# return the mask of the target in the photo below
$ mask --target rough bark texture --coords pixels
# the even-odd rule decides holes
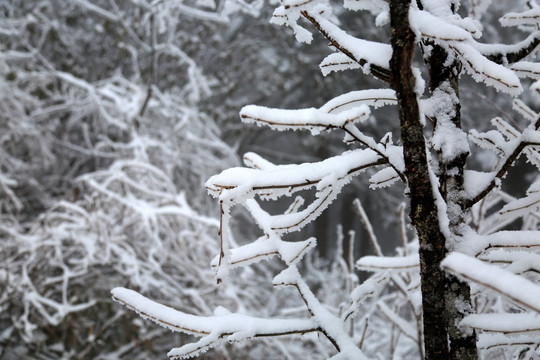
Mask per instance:
[[[448,359],[461,360],[470,360],[477,359],[476,337],[474,331],[465,334],[456,326],[468,312],[466,311],[472,310],[469,285],[460,281],[455,276],[447,275],[444,298],[445,298],[445,315],[449,340],[449,354]],[[440,190],[449,210],[450,232],[454,242],[460,237],[460,229],[465,223],[465,212],[463,199],[464,169],[469,152],[460,153],[449,159],[445,159],[440,155],[439,160],[439,170]],[[449,99],[453,98],[451,115],[449,120],[459,129],[461,129],[461,108],[459,100],[458,76],[460,69],[460,65],[457,61],[450,65],[446,64],[447,54],[445,50],[439,46],[431,44],[432,48],[428,61],[429,69],[429,85],[431,93],[437,90],[448,92]],[[434,118],[436,127],[440,119]],[[443,113],[445,117],[449,113]]]
[[[415,42],[415,37],[409,26],[408,15],[410,0],[390,0],[391,31],[391,42],[393,53],[390,64],[392,76],[392,85],[397,94],[401,133],[401,137],[403,144],[407,179],[410,193],[410,216],[412,224],[416,229],[420,244],[420,256],[425,355],[425,359],[448,359],[449,353],[445,314],[445,275],[439,266],[445,255],[445,238],[440,230],[437,209],[432,189],[428,168],[426,145],[418,106],[417,95],[414,90],[415,80],[413,76],[411,63]]]

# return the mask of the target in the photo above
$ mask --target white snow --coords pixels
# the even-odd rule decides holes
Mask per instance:
[[[505,15],[499,19],[501,25],[506,26],[518,26],[526,24],[531,25],[536,25],[540,24],[540,8],[534,7],[530,9],[520,13],[509,13]]]
[[[110,291],[114,300],[126,306],[137,313],[142,317],[153,321],[162,326],[174,331],[203,337],[198,343],[184,345],[183,347],[171,350],[167,356],[174,358],[185,358],[194,356],[207,350],[221,339],[228,338],[232,341],[253,337],[257,335],[263,335],[282,334],[295,331],[299,333],[315,331],[317,327],[316,323],[310,319],[272,319],[258,318],[236,313],[227,313],[216,316],[198,316],[187,314],[151,300],[134,291],[124,288],[118,287]]]
[[[516,50],[527,41],[531,41],[537,35],[532,35],[519,45],[503,45],[499,44],[493,45],[480,44],[474,40],[473,36],[480,36],[480,31],[474,20],[464,21],[451,14],[449,4],[444,0],[425,3],[426,11],[412,7],[409,13],[410,24],[418,39],[427,38],[446,49],[459,58],[464,68],[476,81],[485,83],[513,96],[519,95],[522,91],[520,82],[516,74],[511,70],[487,59],[484,55],[501,52],[506,53]]]
[[[376,271],[384,271],[393,270],[397,271],[410,270],[417,271],[419,266],[419,258],[418,254],[408,255],[409,256],[400,257],[368,256],[361,257],[356,263],[356,267],[361,270]]]
[[[540,330],[540,315],[537,313],[505,313],[503,314],[493,313],[487,314],[472,314],[463,318],[459,325],[478,329],[483,331],[496,332],[511,333],[535,331]]]
[[[446,257],[441,264],[442,268],[459,277],[495,291],[526,307],[540,313],[540,286],[525,278],[514,274],[496,266],[487,264],[479,260],[461,253],[453,252]]]
[[[540,79],[540,64],[528,61],[522,61],[512,64],[511,68],[518,76],[522,77],[526,77],[534,79]]]
[[[540,247],[540,238],[537,231],[529,230],[512,231],[510,230],[499,231],[489,235],[479,235],[471,229],[463,235],[466,241],[463,242],[463,246],[459,250],[469,255],[478,256],[491,249],[506,248],[512,250],[535,247]]]
[[[338,42],[341,46],[349,51],[354,57],[357,62],[362,59],[366,61],[366,65],[363,66],[363,70],[366,74],[370,73],[369,65],[373,64],[385,69],[388,68],[392,53],[391,45],[377,42],[359,39],[348,34],[333,23],[316,13],[310,13],[318,22],[323,29],[328,33],[329,37]]]
[[[353,91],[336,97],[321,106],[320,110],[330,113],[339,113],[361,105],[367,105],[376,109],[389,104],[394,105],[397,103],[395,91],[391,89],[371,89],[367,90],[363,90]]]
[[[539,333],[510,334],[484,334],[486,333],[478,335],[477,347],[480,349],[490,349],[498,346],[502,346],[506,349],[510,348],[513,346],[521,346],[531,344],[538,344]]]
[[[438,42],[445,41],[453,41],[462,42],[471,39],[471,34],[467,31],[458,26],[452,24],[445,21],[445,16],[450,15],[446,13],[443,17],[439,14],[433,14],[425,10],[418,10],[411,8],[409,15],[410,19],[411,29],[419,36],[428,38]],[[443,6],[442,8],[444,12],[450,11],[448,6]],[[430,2],[426,2],[427,7]]]
[[[314,237],[307,240],[298,242],[288,242],[272,237],[268,239],[263,239],[232,249],[231,250],[231,255],[229,259],[229,264],[231,267],[248,265],[263,260],[265,260],[277,255],[288,265],[297,263],[303,256],[307,252],[316,246],[316,241]],[[218,266],[218,256],[212,260],[211,265]]]
[[[382,0],[344,0],[344,7],[351,10],[355,11],[362,10],[368,10],[374,14],[378,14],[382,12],[389,12],[389,7],[387,2]]]
[[[343,71],[353,69],[357,69],[361,67],[359,63],[346,55],[340,52],[338,53],[333,53],[324,58],[321,62],[319,66],[323,75],[326,76],[332,72]]]
[[[371,189],[382,188],[391,186],[392,184],[400,179],[398,173],[394,169],[390,167],[386,167],[376,173],[370,177],[369,182]]]
[[[307,163],[296,165],[279,165],[267,170],[240,168],[233,168],[225,170],[221,173],[210,178],[206,183],[206,187],[212,195],[222,197],[233,189],[242,186],[240,190],[229,198],[239,202],[249,193],[253,192],[265,195],[269,188],[276,189],[282,189],[283,194],[287,194],[316,185],[326,177],[331,177],[339,180],[343,180],[367,167],[376,163],[380,158],[375,152],[369,149],[364,150],[352,150],[316,163]]]
[[[495,174],[491,172],[483,172],[472,170],[464,170],[464,188],[465,192],[470,199],[486,188],[493,179]]]
[[[317,134],[322,130],[334,128],[340,128],[348,123],[352,123],[364,121],[369,117],[370,110],[366,105],[353,107],[335,114],[330,114],[320,109],[313,108],[296,110],[276,109],[253,105],[249,105],[242,108],[240,115],[244,122],[253,122],[259,125],[266,125],[278,130],[295,129],[306,129],[311,130],[313,134]]]

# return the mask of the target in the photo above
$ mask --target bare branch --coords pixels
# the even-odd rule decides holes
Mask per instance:
[[[375,250],[376,256],[382,257],[383,253],[379,244],[376,236],[370,221],[359,199],[357,197],[353,202],[355,210],[360,218],[366,229],[371,242]]]

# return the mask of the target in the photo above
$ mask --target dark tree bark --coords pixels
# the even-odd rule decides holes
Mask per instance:
[[[472,310],[469,285],[460,281],[455,276],[447,275],[444,297],[445,301],[445,315],[449,340],[449,354],[448,359],[462,360],[477,359],[476,337],[474,331],[465,334],[456,326],[466,314],[465,309]],[[466,209],[462,200],[464,191],[464,169],[469,151],[457,153],[452,157],[447,159],[439,155],[439,169],[440,191],[446,203],[450,213],[448,215],[451,240],[456,241],[460,236],[461,227],[465,224],[464,216]],[[451,121],[457,129],[461,129],[461,108],[459,98],[458,78],[460,70],[460,65],[457,61],[450,65],[446,64],[448,55],[444,49],[434,44],[429,44],[432,48],[428,59],[429,71],[429,87],[431,92],[437,91],[446,92],[452,106],[451,111],[441,113],[440,115],[450,117],[445,121]],[[441,120],[436,115],[434,120],[436,128]]]
[[[411,222],[416,229],[420,244],[420,258],[425,354],[425,359],[448,359],[449,353],[445,313],[445,301],[444,297],[446,280],[440,264],[445,255],[445,238],[440,229],[435,199],[429,174],[426,145],[419,112],[417,95],[415,91],[415,81],[412,71],[412,57],[415,44],[415,36],[410,28],[408,18],[410,0],[391,0],[390,4],[392,57],[390,63],[392,78],[392,84],[397,96],[400,121],[401,137],[404,151],[405,169],[409,190]]]

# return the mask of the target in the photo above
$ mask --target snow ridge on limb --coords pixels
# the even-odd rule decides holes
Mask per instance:
[[[270,169],[264,170],[260,169],[234,168],[228,169],[210,178],[206,183],[206,187],[213,196],[236,203],[241,202],[252,194],[256,194],[263,197],[275,198],[285,195],[289,196],[295,192],[316,186],[319,192],[328,187],[330,180],[349,181],[350,177],[359,173],[369,167],[384,164],[385,160],[371,149],[348,151],[342,154],[319,162],[294,165],[277,165]]]
[[[467,316],[461,321],[460,326],[464,326],[485,331],[492,332],[509,333],[507,334],[522,332],[540,331],[540,315],[537,313],[526,312],[528,313],[516,313],[494,314],[472,314]]]
[[[389,12],[389,7],[387,2],[382,0],[344,0],[344,7],[351,10],[355,11],[362,10],[367,10],[373,13],[378,14],[384,12]]]
[[[363,104],[370,106],[376,109],[386,105],[393,105],[397,104],[395,92],[393,89],[371,89],[367,90],[362,90],[354,91],[335,97],[319,108],[323,111],[330,113],[338,113]]]
[[[478,235],[472,232],[465,234],[468,245],[460,249],[482,260],[493,262],[500,262],[501,259],[492,251],[499,249],[503,249],[507,252],[522,250],[533,248],[540,248],[540,241],[539,232],[534,230],[525,230],[515,231],[506,230],[502,231],[498,231],[489,235]],[[513,257],[509,257],[507,263],[513,261]]]
[[[461,63],[474,80],[478,82],[483,82],[487,85],[492,86],[499,90],[514,96],[521,94],[522,90],[519,79],[513,71],[487,58],[484,53],[491,49],[500,51],[501,45],[489,45],[479,44],[473,37],[478,35],[473,27],[462,27],[460,22],[456,22],[455,15],[449,14],[445,16],[435,15],[426,10],[422,10],[412,7],[409,14],[412,31],[414,31],[418,39],[423,39],[434,43],[448,50],[448,54],[453,54],[460,59]]]
[[[521,61],[512,65],[511,68],[519,77],[525,78],[529,78],[537,80],[540,79],[540,64],[532,62],[526,61]]]
[[[535,26],[540,25],[540,7],[534,7],[530,9],[523,12],[518,13],[512,12],[514,13],[509,13],[500,18],[499,21],[502,26],[508,27],[512,26],[533,25]]]
[[[370,74],[384,81],[388,82],[389,78],[389,63],[392,52],[391,45],[357,38],[348,34],[318,12],[311,10],[303,10],[302,15],[312,23],[340,52],[360,65],[364,73],[368,75]],[[323,60],[323,64],[328,64],[331,59]],[[343,62],[344,57],[339,57],[337,61]]]
[[[321,70],[322,75],[326,76],[332,72],[335,72],[362,68],[361,65],[356,61],[345,54],[340,52],[336,52],[329,55],[324,58],[321,62],[319,66]]]
[[[390,89],[374,89],[370,90],[353,91],[339,96],[329,101],[318,109],[314,108],[289,110],[263,107],[264,106],[249,105],[242,108],[240,114],[242,121],[248,123],[253,122],[260,126],[265,125],[277,130],[295,130],[299,129],[310,130],[314,135],[319,134],[321,130],[327,130],[343,128],[348,124],[352,124],[367,120],[370,114],[369,106],[376,108],[389,104],[396,104],[395,92]]]
[[[265,239],[263,238],[257,241],[232,249],[229,261],[229,267],[243,266],[258,262],[263,260],[267,260],[274,256],[279,256],[287,265],[296,263],[310,250],[316,246],[316,238],[310,238],[304,241],[294,242],[289,242],[274,238]],[[218,256],[212,260],[211,265],[214,267],[218,265]]]
[[[399,174],[391,167],[386,167],[376,173],[370,177],[369,181],[370,185],[369,187],[372,189],[388,187],[390,186],[399,179]]]
[[[540,286],[523,277],[496,266],[487,264],[473,257],[461,253],[453,252],[446,257],[440,265],[443,269],[459,277],[468,281],[493,290],[503,295],[519,304],[536,312],[540,312],[540,304],[537,299],[540,299]]]
[[[178,332],[201,337],[199,342],[187,344],[179,348],[173,349],[168,353],[169,359],[183,359],[192,357],[204,352],[213,347],[222,340],[237,341],[258,337],[266,337],[296,334],[302,334],[319,330],[315,322],[310,319],[272,319],[258,318],[240,314],[230,313],[223,309],[222,313],[214,316],[202,316],[190,315],[153,301],[132,290],[121,288],[116,288],[111,291],[113,300],[118,302],[139,314],[142,318],[150,320],[174,332]]]
[[[277,130],[300,129],[306,129],[311,131],[314,135],[318,134],[321,130],[330,129],[341,128],[350,123],[362,122],[368,119],[369,115],[369,108],[365,105],[356,107],[333,114],[315,108],[291,110],[281,109],[274,109],[253,105],[248,105],[241,109],[240,116],[244,122],[253,122],[260,126],[265,125]]]
[[[368,256],[365,256],[359,259],[356,263],[356,267],[361,270],[372,271],[378,272],[379,271],[394,271],[398,272],[405,271],[417,271],[420,265],[419,260],[418,254],[412,254],[407,256],[401,257]]]

